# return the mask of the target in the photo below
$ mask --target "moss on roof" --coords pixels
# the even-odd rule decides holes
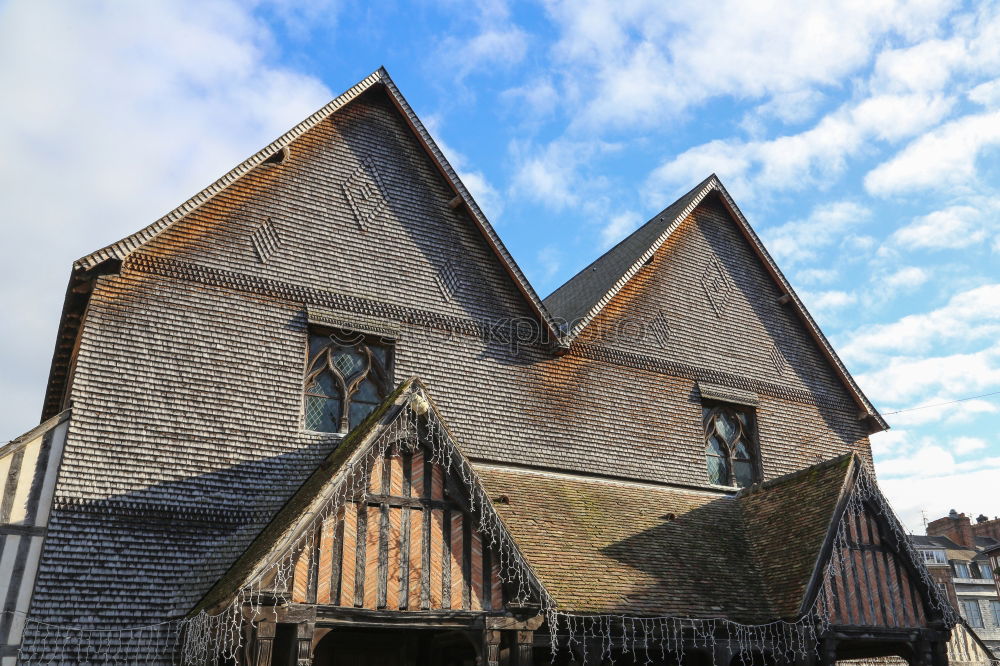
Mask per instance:
[[[562,611],[582,613],[618,613],[696,617],[720,617],[752,623],[797,616],[841,499],[853,458],[846,455],[745,491],[736,496],[487,466],[477,469],[492,497],[505,495],[510,503],[494,503],[500,515],[541,581]]]

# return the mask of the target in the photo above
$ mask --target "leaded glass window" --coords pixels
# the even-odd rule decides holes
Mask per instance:
[[[703,406],[706,445],[705,450],[709,482],[718,485],[743,487],[751,485],[756,479],[756,450],[753,437],[752,416],[750,411],[736,406],[720,403]]]
[[[304,396],[305,428],[320,432],[345,433],[359,424],[378,406],[389,392],[389,372],[390,352],[388,344],[359,335],[335,332],[310,334],[309,343],[309,360],[305,380]]]

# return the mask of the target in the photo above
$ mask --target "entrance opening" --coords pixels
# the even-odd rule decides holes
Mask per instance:
[[[476,666],[476,639],[481,640],[482,632],[423,630],[334,628],[321,639],[314,650],[313,665],[318,666]]]

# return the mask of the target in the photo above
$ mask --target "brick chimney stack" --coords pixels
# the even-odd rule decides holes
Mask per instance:
[[[948,516],[933,521],[927,524],[926,530],[927,536],[945,536],[957,544],[970,549],[974,549],[975,545],[973,528],[969,517],[952,509]],[[977,527],[986,524],[981,522]]]
[[[991,520],[986,518],[986,516],[980,516],[972,527],[974,536],[983,537],[991,537],[1000,542],[1000,517]]]

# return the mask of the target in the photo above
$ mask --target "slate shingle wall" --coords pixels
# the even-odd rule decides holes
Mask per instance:
[[[382,303],[403,330],[396,351],[396,380],[419,374],[467,453],[475,458],[694,485],[705,482],[697,373],[642,370],[575,352],[558,359],[540,345],[514,352],[507,346],[417,325],[432,315],[458,323],[528,316],[530,310],[469,222],[446,205],[452,195],[381,93],[371,93],[300,138],[284,164],[263,166],[141,249],[152,260],[130,259],[120,276],[102,278],[91,297],[72,389],[74,414],[33,611],[42,620],[78,623],[140,623],[187,611],[333,445],[333,440],[301,432],[301,383],[306,341],[305,305],[339,303],[337,294],[369,299],[358,310]],[[618,345],[633,352],[698,368],[716,368],[798,391],[796,400],[762,394],[759,412],[765,472],[769,478],[866,443],[853,411],[800,330],[780,345],[795,371],[778,378],[769,374],[759,345],[770,326],[753,318],[782,316],[761,303],[773,298],[754,263],[737,282],[743,296],[731,307],[745,327],[724,328],[704,306],[689,299],[714,241],[727,268],[755,259],[726,245],[726,231],[702,238],[693,229],[669,244],[648,271],[658,279],[636,278],[651,295],[620,296],[607,311],[667,312],[670,331],[666,350]],[[451,261],[462,285],[449,299],[438,285],[439,269]],[[253,242],[254,232],[270,218],[266,262]],[[698,214],[698,227],[718,223],[716,210]],[[357,214],[358,205],[373,207],[381,211],[373,218]],[[802,401],[806,394],[822,397],[822,409]]]

